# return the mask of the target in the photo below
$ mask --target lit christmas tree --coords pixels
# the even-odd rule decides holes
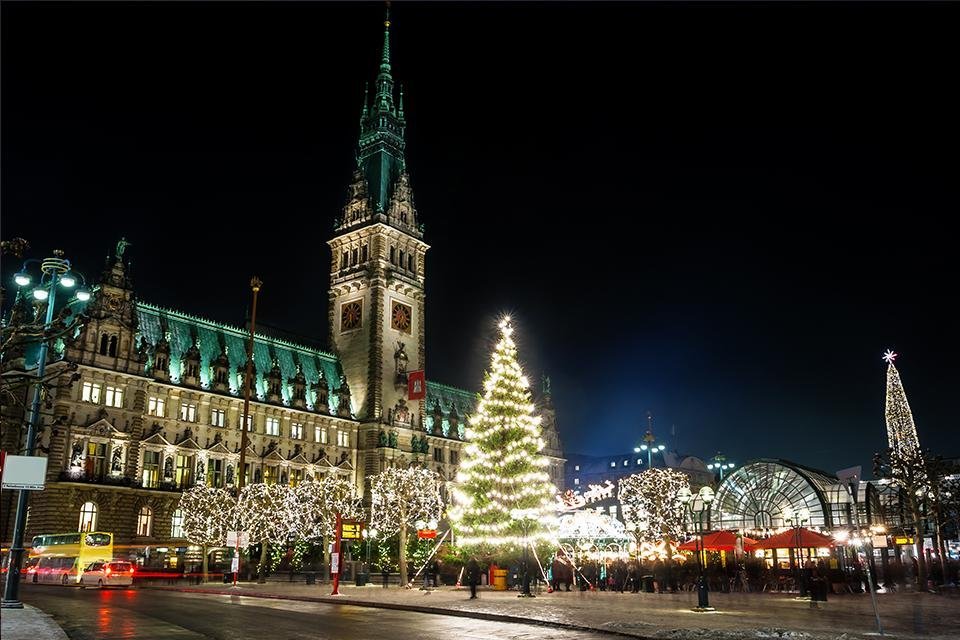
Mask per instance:
[[[918,437],[911,410],[897,369],[894,364],[897,354],[888,349],[883,358],[888,364],[886,402],[885,414],[888,436],[889,447],[894,453],[903,458],[909,458],[919,455],[920,451]]]
[[[517,348],[511,337],[513,330],[508,317],[499,323],[501,336],[492,355],[491,366],[484,379],[484,393],[466,431],[468,441],[457,478],[456,501],[450,513],[460,545],[487,547],[524,547],[525,541],[554,540],[556,535],[555,496],[557,492],[546,471],[548,460],[540,454],[546,444],[541,437],[540,417],[535,416],[528,382],[517,360]]]

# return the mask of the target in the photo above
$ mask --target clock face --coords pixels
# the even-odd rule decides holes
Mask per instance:
[[[344,303],[341,307],[341,331],[343,332],[360,328],[362,321],[362,303],[360,300]]]
[[[406,333],[411,333],[411,325],[412,311],[411,307],[402,303],[394,301],[392,306],[391,325],[393,329]]]

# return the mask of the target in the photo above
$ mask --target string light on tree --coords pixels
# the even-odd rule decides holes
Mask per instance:
[[[919,453],[920,449],[916,428],[908,401],[897,369],[894,362],[898,354],[888,349],[882,358],[888,363],[886,403],[885,414],[888,436],[888,446],[901,457],[909,458]]]
[[[457,478],[459,486],[455,490],[455,503],[450,514],[461,545],[497,547],[504,546],[522,547],[528,541],[555,540],[557,522],[554,505],[556,490],[546,471],[549,462],[541,453],[545,445],[541,435],[540,417],[535,415],[528,382],[517,359],[517,348],[512,338],[513,330],[509,316],[499,322],[500,338],[491,356],[491,364],[483,382],[484,393],[467,428],[468,441]]]
[[[179,505],[183,518],[182,527],[184,536],[192,543],[203,547],[203,575],[206,582],[208,571],[208,547],[220,547],[224,545],[227,534],[235,525],[236,513],[236,500],[231,493],[224,489],[209,488],[204,485],[198,485],[182,493]]]
[[[684,473],[671,469],[653,468],[620,480],[618,498],[625,512],[631,513],[636,527],[635,531],[640,541],[654,544],[667,540],[677,540],[684,534],[684,507],[677,499],[678,492],[682,489],[689,489],[689,479]]]
[[[420,522],[438,521],[442,518],[443,504],[440,492],[442,481],[438,473],[428,469],[412,467],[407,469],[389,468],[371,477],[371,528],[376,529],[382,541],[395,533],[399,533],[398,557],[401,585],[407,583],[406,541],[408,529]]]
[[[288,491],[286,502],[287,518],[298,539],[308,540],[331,539],[335,533],[336,517],[338,513],[345,519],[362,519],[363,511],[353,483],[345,479],[329,474],[319,480],[303,482]]]

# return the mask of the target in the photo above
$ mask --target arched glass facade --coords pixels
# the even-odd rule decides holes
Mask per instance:
[[[778,529],[788,526],[785,520],[785,511],[799,512],[802,508],[809,511],[809,520],[802,523],[806,527],[827,529],[852,524],[852,502],[845,486],[839,483],[836,477],[783,460],[762,459],[749,463],[726,476],[717,489],[715,500],[711,506],[710,525],[713,529],[739,530]]]

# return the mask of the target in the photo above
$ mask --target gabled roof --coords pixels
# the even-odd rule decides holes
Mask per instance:
[[[151,352],[164,332],[164,325],[169,334],[170,358],[169,366],[171,381],[179,382],[182,357],[198,337],[201,359],[200,376],[203,389],[210,387],[210,366],[219,356],[223,347],[227,346],[230,365],[230,394],[240,395],[236,371],[245,363],[246,343],[249,333],[239,328],[137,301],[136,307],[140,331]],[[338,389],[342,368],[334,355],[314,348],[257,333],[254,340],[254,361],[256,369],[256,387],[259,395],[265,398],[266,385],[265,378],[272,367],[274,358],[278,361],[283,377],[282,395],[285,402],[289,402],[293,391],[287,381],[296,375],[298,363],[301,367],[311,391],[316,384],[322,369],[330,392],[329,399],[331,413],[335,414],[338,406],[338,397],[332,392]]]
[[[166,446],[173,444],[165,439],[161,433],[162,432],[156,432],[142,439],[140,443],[147,444],[154,444]]]

